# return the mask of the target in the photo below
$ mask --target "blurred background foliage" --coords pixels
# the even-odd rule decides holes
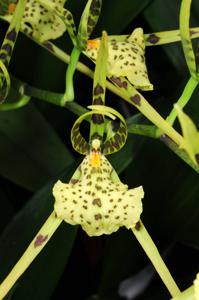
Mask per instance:
[[[66,109],[33,98],[28,105],[20,109],[0,113],[0,259],[0,282],[20,256],[53,208],[52,185],[59,178],[68,180],[82,159],[73,151],[70,141],[70,131],[76,116]],[[94,238],[90,238],[81,230],[63,223],[52,239],[15,286],[8,299],[19,300],[76,299],[105,300],[128,299],[169,299],[169,294],[150,264],[131,232],[123,229],[112,235]],[[143,185],[145,191],[143,221],[161,252],[180,288],[184,289],[191,285],[199,268],[199,204],[199,178],[195,172],[159,141],[144,137],[129,134],[128,141],[123,149],[110,157],[111,162],[120,174],[122,181],[132,187]],[[145,33],[177,29],[179,25],[180,0],[121,0],[104,0],[101,17],[92,37],[100,36],[103,29],[110,34],[130,34],[136,26],[142,27]],[[146,48],[146,58],[150,79],[154,86],[154,91],[143,93],[149,102],[165,117],[174,103],[178,99],[189,76],[180,42],[175,44]],[[62,93],[64,89],[66,65],[20,33],[14,52],[9,70],[12,75],[36,87]],[[76,71],[75,78],[75,100],[84,107],[91,102],[92,80]],[[145,121],[132,106],[128,105],[113,94],[107,92],[106,103],[120,111],[126,118],[136,114],[140,120]],[[197,88],[185,110],[199,127],[199,90]],[[68,0],[67,7],[73,14],[77,24],[87,0],[76,1]],[[66,33],[54,43],[70,54],[72,45]],[[192,5],[191,26],[199,26],[199,2],[195,0]],[[8,25],[1,21],[0,37],[2,42]],[[80,60],[93,68],[88,59],[82,56]],[[125,299],[127,292],[132,295]],[[127,282],[123,280],[132,278]]]

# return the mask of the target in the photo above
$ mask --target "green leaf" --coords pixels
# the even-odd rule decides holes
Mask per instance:
[[[80,20],[80,26],[79,24],[77,39],[78,37],[78,44],[80,48],[84,50],[85,49],[87,45],[87,41],[89,38],[98,21],[98,19],[100,15],[102,3],[102,0],[88,0],[88,1],[84,10],[82,14],[82,16]]]
[[[0,138],[1,142],[0,153],[0,175],[25,188],[30,190],[34,190],[40,187],[55,176],[59,172],[70,163],[73,159],[71,154],[63,144],[53,129],[38,111],[33,104],[28,104],[28,105],[20,109],[12,111],[0,112]]]
[[[192,120],[183,112],[177,104],[173,107],[176,109],[180,124],[181,124],[184,140],[182,144],[179,146],[182,148],[188,153],[193,162],[197,165],[197,160],[199,156],[199,132],[198,132],[196,127]]]
[[[40,299],[45,300],[49,299],[56,286],[59,279],[65,267],[69,257],[76,234],[76,227],[67,225],[66,223],[63,223],[38,257],[24,274],[18,282],[12,299],[16,300],[21,299],[31,299],[29,300]],[[52,189],[54,182],[50,182],[35,194],[25,206],[15,217],[5,230],[3,234],[0,238],[0,282],[2,280],[19,258],[26,248],[36,233],[52,211],[54,200],[52,194]],[[78,164],[76,163],[66,168],[62,174],[56,178],[62,179],[67,182],[69,180]]]

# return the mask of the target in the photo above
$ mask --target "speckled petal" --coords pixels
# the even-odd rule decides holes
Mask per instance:
[[[109,59],[108,72],[109,76],[114,76],[117,74],[118,77],[122,76],[126,76],[129,81],[137,88],[144,90],[149,90],[153,89],[153,85],[149,82],[145,60],[145,55],[144,51],[138,44],[127,41],[123,42],[117,42],[117,46],[116,45],[110,45],[109,55]],[[117,47],[117,50],[113,50]]]
[[[42,42],[51,39],[55,39],[62,35],[65,31],[66,27],[63,21],[56,15],[41,6],[37,1],[33,0],[28,0],[26,7],[26,10],[23,18],[23,22],[26,23],[30,24],[33,30],[33,36],[38,39]],[[59,0],[61,1],[53,1],[56,3],[63,6],[65,1]]]
[[[54,13],[51,12],[43,7],[35,0],[28,0],[25,8],[25,12],[22,20],[24,24],[28,26],[32,31],[32,36],[42,42],[46,41],[50,39],[55,39],[61,36],[66,30],[66,26],[62,20]],[[65,2],[65,0],[51,0],[55,4],[59,4],[57,5],[63,6]],[[3,18],[9,21],[11,20],[12,16],[10,13]]]
[[[136,28],[131,35],[126,41],[120,42],[113,40],[108,42],[108,50],[109,54],[108,57],[107,70],[107,74],[109,77],[114,76],[121,77],[119,76],[124,76],[137,88],[143,90],[152,90],[153,86],[150,82],[148,76],[145,60],[145,47],[143,31],[141,28]],[[86,50],[86,54],[94,61],[96,60],[99,46],[100,40],[95,40],[93,42],[88,40],[88,45]]]
[[[111,179],[112,167],[105,156],[101,155],[101,163],[99,168],[93,167],[90,163],[90,158],[87,154],[81,165],[81,171],[82,175],[79,181],[74,184],[71,183],[65,184],[59,181],[54,185],[53,192],[55,199],[54,209],[58,217],[61,218],[71,225],[80,224],[89,236],[98,236],[104,234],[110,234],[118,230],[119,227],[124,226],[127,228],[133,228],[139,220],[142,209],[142,204],[141,199],[143,198],[144,194],[142,187],[128,190],[128,186],[120,182],[114,183]]]

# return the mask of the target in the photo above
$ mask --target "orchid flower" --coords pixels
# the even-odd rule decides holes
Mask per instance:
[[[108,45],[108,52],[107,73],[108,77],[126,77],[131,83],[136,88],[143,90],[153,90],[153,85],[149,82],[147,70],[145,62],[145,45],[144,36],[142,28],[136,28],[128,38],[124,41],[118,41],[114,38],[109,40]],[[86,49],[85,54],[94,61],[96,61],[97,55],[99,49],[100,43],[100,39],[93,40],[89,40]]]
[[[144,196],[143,188],[141,186],[133,189],[128,189],[127,185],[123,184],[115,174],[114,169],[104,155],[100,151],[100,141],[96,139],[92,141],[92,147],[90,152],[84,159],[79,167],[79,179],[70,181],[70,183],[66,184],[59,181],[54,185],[53,192],[55,199],[55,204],[54,209],[57,217],[62,219],[72,225],[80,224],[89,236],[98,236],[104,234],[110,234],[113,232],[117,231],[120,226],[125,226],[127,229],[135,227],[140,218],[140,215],[142,211],[142,204],[141,200]]]
[[[50,39],[56,39],[59,37],[68,29],[70,35],[72,39],[74,39],[75,33],[75,27],[72,15],[69,11],[64,8],[65,0],[54,0],[56,1],[48,0],[27,0],[24,13],[21,22],[21,26],[23,31],[29,33],[34,38],[38,40],[42,43]],[[10,22],[15,11],[15,3],[8,4],[6,0],[7,10],[3,17],[5,20]]]

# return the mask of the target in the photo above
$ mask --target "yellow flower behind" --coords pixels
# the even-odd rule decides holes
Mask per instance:
[[[37,39],[41,42],[46,41],[50,39],[55,39],[61,36],[66,30],[66,26],[64,23],[56,14],[45,8],[36,0],[27,0],[27,3],[25,9],[24,15],[22,19],[22,25],[26,24],[26,29],[30,29],[29,30],[33,37]],[[4,17],[7,21],[11,21],[15,8],[14,6],[9,5],[8,10],[8,14]],[[65,0],[50,0],[52,3],[52,5],[59,5],[62,7],[64,6]]]
[[[121,41],[111,40],[108,43],[108,53],[107,74],[109,77],[114,76],[119,77],[124,76],[137,88],[143,90],[152,90],[153,86],[150,82],[148,78],[147,70],[145,62],[145,47],[144,36],[142,28],[136,28],[127,40],[122,42]],[[89,40],[87,44],[87,48],[85,52],[93,61],[96,61],[99,48],[100,44],[100,39],[94,40]]]
[[[80,224],[89,236],[98,236],[104,234],[110,234],[118,230],[119,227],[124,226],[128,229],[134,227],[139,220],[142,210],[142,202],[141,200],[144,196],[144,192],[142,186],[128,190],[128,186],[120,182],[118,177],[116,183],[113,178],[116,174],[106,157],[96,150],[92,150],[91,153],[86,156],[79,167],[80,175],[81,173],[79,180],[71,179],[70,183],[66,184],[59,181],[54,185],[53,192],[55,199],[54,209],[57,217],[62,219],[72,225]]]

